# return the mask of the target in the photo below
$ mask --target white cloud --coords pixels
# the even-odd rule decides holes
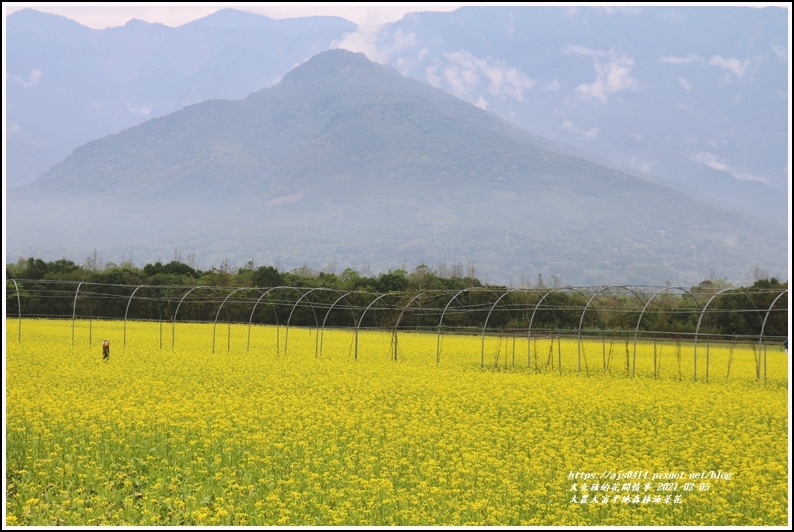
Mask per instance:
[[[693,158],[694,161],[706,165],[713,169],[721,171],[728,171],[728,165],[723,161],[719,160],[717,156],[711,153],[707,152],[699,152],[694,155]]]
[[[266,202],[266,206],[270,207],[274,206],[283,205],[294,203],[299,201],[304,198],[304,193],[301,189],[301,191],[294,193],[286,195],[279,196],[270,200]]]
[[[560,88],[560,84],[558,80],[553,80],[553,81],[546,83],[541,86],[542,89],[548,91],[556,91]]]
[[[652,174],[654,170],[658,163],[654,161],[644,161],[639,159],[635,156],[632,156],[628,159],[627,164],[629,167],[634,169],[645,174]]]
[[[576,91],[580,98],[587,99],[594,99],[604,103],[608,100],[608,95],[625,90],[635,90],[638,85],[637,80],[631,77],[631,70],[635,61],[625,54],[619,55],[611,49],[607,51],[590,49],[584,46],[570,45],[564,50],[571,54],[593,57],[596,74],[596,79],[591,83],[578,85]]]
[[[535,86],[536,81],[529,78],[523,74],[520,70],[511,67],[505,70],[497,66],[489,69],[489,73],[499,77],[500,83],[498,87],[493,83],[494,79],[489,76],[492,82],[491,87],[492,91],[497,96],[502,92],[516,100],[523,102],[525,90],[530,90]]]
[[[144,105],[137,107],[127,106],[127,110],[132,114],[139,116],[149,116],[152,110],[151,106]]]
[[[425,79],[427,83],[436,88],[441,88],[443,79],[438,73],[439,65],[431,65],[426,68],[425,73]]]
[[[508,67],[502,61],[489,58],[485,59],[479,58],[467,51],[462,50],[449,54],[445,54],[446,58],[455,65],[460,67],[462,73],[470,82],[479,84],[480,76],[488,81],[487,91],[492,95],[498,97],[508,96],[520,102],[524,102],[524,92],[535,87],[536,81],[528,77],[515,67]]]
[[[41,69],[37,68],[33,68],[30,74],[27,79],[20,77],[22,76],[15,75],[9,76],[9,79],[25,88],[29,88],[37,85],[43,74]]]
[[[510,98],[523,103],[525,91],[533,89],[537,82],[527,76],[517,68],[508,66],[502,61],[489,58],[479,58],[464,49],[456,52],[445,53],[446,64],[442,64],[439,60],[425,70],[425,78],[428,83],[438,88],[445,87],[458,96],[474,102],[481,107],[485,101],[483,92],[500,99]]]
[[[718,55],[713,55],[709,61],[709,65],[718,66],[727,70],[738,78],[742,78],[744,75],[749,65],[749,60],[741,61],[733,57],[726,59]]]
[[[686,57],[672,56],[664,56],[659,59],[659,62],[665,64],[674,64],[678,65],[683,64],[690,64],[694,62],[701,62],[702,60],[699,56],[692,54]]]
[[[694,161],[705,165],[713,169],[729,173],[736,179],[747,181],[755,181],[767,184],[770,183],[769,179],[751,173],[743,167],[737,167],[732,165],[710,152],[698,152],[691,157]]]
[[[594,126],[586,130],[578,127],[570,121],[566,120],[562,125],[563,128],[573,132],[580,136],[584,137],[585,139],[590,140],[596,138],[600,131],[599,128]]]
[[[787,48],[781,45],[777,44],[772,44],[771,47],[774,54],[781,60],[788,63],[788,52]]]
[[[396,69],[402,73],[407,76],[410,71],[411,62],[403,58],[398,58],[394,65]]]
[[[770,180],[767,178],[753,174],[749,172],[742,168],[743,169],[732,169],[731,173],[738,179],[746,181],[755,181],[760,182],[766,184],[770,184]]]
[[[692,89],[692,85],[689,81],[682,77],[679,77],[678,80],[680,86],[686,90],[689,91]]]
[[[355,31],[345,34],[341,40],[332,44],[331,48],[340,48],[355,52],[362,52],[371,60],[383,64],[387,63],[392,55],[418,44],[417,36],[413,33],[406,33],[400,28],[393,32],[387,34],[379,32],[383,25],[389,21],[385,15],[378,16],[376,12],[370,12],[368,16],[358,27]]]
[[[479,78],[476,73],[470,70],[462,70],[458,65],[452,65],[445,68],[443,74],[444,80],[453,93],[462,96],[468,95],[470,89],[479,83]]]
[[[718,55],[714,55],[708,60],[707,64],[711,66],[717,66],[727,71],[727,73],[732,75],[739,79],[743,78],[750,64],[749,60],[741,61],[735,57],[725,58]],[[664,56],[659,59],[659,63],[677,65],[685,65],[695,63],[705,63],[704,59],[694,54],[682,57],[680,56]],[[690,90],[691,85],[687,86],[688,82],[682,83],[683,78],[679,78],[679,82],[685,89]],[[780,51],[773,47],[773,52],[777,53]],[[727,75],[724,81],[729,81]]]
[[[578,45],[567,45],[564,50],[564,52],[576,55],[588,56],[601,57],[609,55],[611,51],[595,50],[584,46]]]

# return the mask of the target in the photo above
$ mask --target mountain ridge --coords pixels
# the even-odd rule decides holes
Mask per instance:
[[[153,117],[162,116],[191,104],[214,98],[242,98],[254,91],[277,82],[284,73],[356,28],[355,24],[332,17],[326,26],[324,16],[312,20],[310,29],[294,31],[295,21],[278,21],[246,13],[244,18],[254,22],[267,19],[269,29],[251,29],[218,26],[208,27],[195,22],[174,28],[143,22],[102,30],[94,30],[63,17],[26,9],[12,13],[6,20],[7,122],[7,187],[11,188],[30,183],[86,142],[119,132]]]
[[[311,258],[314,268],[328,263],[373,264],[386,268],[413,258],[418,262],[474,263],[489,276],[534,278],[537,274],[558,274],[575,283],[609,284],[622,275],[635,285],[673,280],[692,284],[717,267],[736,277],[750,271],[761,255],[780,267],[785,252],[775,248],[780,236],[762,225],[710,207],[663,186],[578,158],[554,152],[538,137],[495,115],[351,52],[336,50],[318,54],[283,77],[280,83],[238,100],[214,100],[197,104],[83,146],[31,185],[9,192],[9,253],[49,257],[41,252],[54,242],[86,251],[98,246],[128,255],[150,254],[156,249],[189,247],[197,255],[241,259],[260,253],[259,263],[289,260],[299,266]],[[77,198],[85,212],[57,206],[64,197]],[[25,219],[25,210],[46,213],[41,219]],[[701,255],[692,259],[693,246]]]

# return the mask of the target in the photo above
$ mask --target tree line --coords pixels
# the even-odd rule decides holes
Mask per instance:
[[[178,320],[246,322],[314,326],[321,324],[331,327],[394,327],[435,328],[445,308],[443,324],[451,328],[481,328],[486,321],[489,329],[516,330],[576,331],[580,327],[589,334],[610,334],[640,330],[670,336],[703,333],[725,338],[753,338],[763,328],[765,337],[785,339],[788,329],[788,299],[782,295],[788,286],[774,278],[758,279],[752,286],[734,287],[723,281],[705,281],[684,291],[659,288],[641,295],[630,289],[545,287],[541,277],[535,286],[512,291],[506,287],[482,283],[471,269],[464,275],[461,266],[434,270],[422,264],[410,272],[400,268],[369,277],[349,268],[339,274],[317,271],[304,267],[285,273],[272,266],[255,267],[252,261],[235,271],[225,262],[204,272],[177,260],[166,263],[156,262],[139,268],[132,264],[98,266],[95,262],[79,265],[65,258],[50,262],[30,257],[6,266],[6,279],[17,281],[17,286],[6,283],[7,314],[34,317],[84,317],[172,320],[179,308]],[[176,305],[192,287],[196,291],[181,308]],[[220,317],[219,305],[228,295],[229,299]],[[146,287],[135,294],[134,303],[130,299],[135,287]],[[381,294],[380,303],[363,312]],[[76,298],[76,285],[86,283]],[[260,295],[270,289],[266,299]],[[705,305],[708,312],[700,316]]]
[[[111,263],[104,265],[94,257],[89,257],[82,266],[66,258],[48,262],[35,258],[20,259],[17,263],[6,265],[6,279],[79,281],[100,284],[171,286],[265,287],[285,286],[306,287],[324,287],[339,290],[362,290],[382,293],[389,292],[426,290],[430,289],[451,290],[483,286],[471,267],[464,275],[462,264],[435,270],[423,264],[418,266],[410,273],[403,269],[396,269],[374,276],[366,276],[349,267],[340,274],[317,271],[305,266],[284,273],[272,266],[255,267],[252,260],[235,271],[226,260],[219,266],[202,271],[176,259],[165,264],[158,261],[140,268],[129,262],[118,265]]]

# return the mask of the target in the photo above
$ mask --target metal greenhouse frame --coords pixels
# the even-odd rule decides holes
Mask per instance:
[[[504,341],[506,367],[508,344],[512,338],[512,366],[516,366],[516,338],[527,338],[526,369],[533,368],[533,342],[550,339],[548,366],[554,370],[553,345],[557,342],[556,371],[563,372],[560,337],[576,340],[577,372],[592,370],[583,347],[583,336],[602,339],[603,370],[607,370],[606,341],[610,341],[610,354],[617,335],[626,343],[626,371],[634,378],[637,365],[637,347],[640,336],[654,340],[654,377],[657,373],[656,337],[682,339],[692,344],[693,380],[698,381],[698,348],[706,339],[705,380],[709,380],[709,350],[712,339],[724,341],[731,335],[717,319],[726,317],[756,324],[756,331],[741,338],[745,342],[757,342],[756,379],[766,381],[766,345],[784,338],[767,334],[767,328],[772,312],[789,312],[778,303],[789,292],[787,287],[772,290],[731,288],[699,292],[679,286],[654,287],[619,285],[584,287],[522,288],[472,287],[455,290],[430,289],[412,293],[394,292],[378,293],[361,290],[338,290],[333,288],[281,286],[256,288],[252,287],[123,285],[63,281],[8,279],[6,287],[7,308],[17,306],[5,319],[17,319],[17,341],[22,343],[24,318],[71,318],[72,346],[76,343],[76,321],[101,319],[122,321],[123,346],[127,348],[127,322],[132,320],[132,300],[138,301],[139,312],[160,323],[160,349],[163,345],[162,325],[171,322],[171,349],[175,349],[177,323],[192,321],[212,323],[211,352],[216,352],[218,322],[227,324],[226,352],[231,352],[233,323],[247,325],[246,351],[251,351],[251,329],[259,322],[276,326],[275,354],[289,356],[290,328],[305,327],[316,330],[315,357],[323,357],[323,334],[328,327],[347,329],[352,333],[353,359],[359,360],[359,333],[364,329],[388,331],[392,333],[391,359],[398,360],[398,335],[418,331],[436,334],[435,362],[440,364],[444,337],[455,333],[480,336],[480,365],[485,367],[488,338],[498,338],[497,361]],[[666,329],[672,315],[691,324],[691,332]],[[771,303],[760,308],[752,299],[763,295]],[[723,297],[734,307],[714,308]],[[273,313],[256,314],[264,302]],[[633,341],[632,361],[629,368],[629,338]],[[539,371],[540,351],[534,356],[535,370]],[[662,300],[675,303],[672,308],[665,307]],[[242,315],[240,305],[251,310]],[[285,334],[281,349],[281,328]],[[37,310],[28,310],[37,302]]]

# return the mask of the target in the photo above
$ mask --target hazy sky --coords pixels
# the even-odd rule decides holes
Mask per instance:
[[[174,27],[208,15],[223,8],[231,8],[267,16],[276,19],[317,15],[333,15],[342,17],[360,25],[378,25],[399,20],[405,13],[419,11],[450,11],[465,3],[429,2],[425,3],[409,2],[404,3],[386,2],[348,2],[326,3],[314,2],[294,3],[282,2],[172,3],[134,3],[130,2],[108,3],[59,3],[3,2],[4,16],[23,8],[29,7],[40,11],[62,15],[94,29],[101,29],[123,25],[129,20],[135,18],[151,22],[157,22]]]
[[[131,19],[138,19],[153,23],[161,23],[171,27],[176,27],[209,15],[223,8],[232,8],[266,16],[276,19],[321,15],[342,17],[358,25],[357,31],[349,33],[332,47],[365,53],[371,60],[383,63],[387,59],[379,54],[376,45],[378,32],[382,25],[400,20],[406,13],[421,11],[451,11],[463,5],[505,5],[526,6],[549,4],[542,2],[505,2],[494,4],[485,4],[481,2],[336,2],[332,3],[312,2],[239,2],[178,3],[172,2],[155,3],[127,2],[103,3],[54,2],[3,2],[3,29],[5,29],[5,17],[15,11],[26,8],[61,15],[94,29],[122,26]],[[790,2],[727,2],[709,5],[751,5],[755,7],[774,5],[790,8]],[[587,5],[624,6],[628,4],[611,2],[595,2]],[[658,3],[634,2],[630,5],[658,5]],[[568,4],[573,5],[582,3],[559,2],[552,5]],[[685,5],[689,3],[682,2],[673,4]]]
[[[182,3],[168,2],[158,3],[126,2],[104,3],[54,2],[3,2],[4,17],[17,10],[30,7],[40,11],[62,15],[94,29],[122,26],[129,20],[135,18],[151,22],[157,22],[174,27],[208,15],[222,8],[233,8],[278,19],[316,15],[333,15],[342,17],[368,28],[399,20],[406,13],[420,11],[450,11],[462,5],[486,5],[481,2],[337,2],[333,3],[311,2],[232,2]],[[754,6],[777,5],[784,7],[790,6],[789,2],[726,2],[721,5],[750,5]],[[537,2],[503,2],[498,5],[540,5],[549,3]],[[627,5],[621,3],[603,2],[594,5]],[[651,5],[659,3],[633,2],[632,5]],[[684,5],[688,3],[672,3]]]

